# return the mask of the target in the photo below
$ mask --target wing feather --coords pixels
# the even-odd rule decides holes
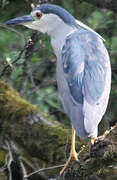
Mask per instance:
[[[92,33],[88,31],[82,30],[80,31],[76,31],[69,35],[67,38],[62,50],[62,58],[63,68],[68,84],[73,100],[77,103],[83,104],[85,98],[88,103],[92,104],[96,104],[101,96],[104,90],[106,77],[107,73],[107,69],[106,64],[107,66],[106,57],[107,59],[106,53],[107,53],[102,41],[102,40],[93,33]]]

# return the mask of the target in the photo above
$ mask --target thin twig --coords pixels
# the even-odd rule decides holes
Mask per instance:
[[[26,44],[24,47],[20,52],[17,58],[11,63],[12,65],[16,63],[21,57],[26,48]],[[0,80],[2,78],[6,71],[9,67],[9,65],[6,65],[2,71],[2,73],[0,75]]]
[[[22,77],[23,75],[23,81],[21,85],[21,89],[20,94],[22,96],[24,94],[28,79],[30,79],[30,83],[31,82],[33,87],[36,88],[36,85],[35,85],[33,77],[31,68],[31,64],[30,62],[33,55],[34,50],[36,43],[38,40],[38,35],[37,31],[33,31],[30,39],[28,40],[27,45],[25,52],[25,60],[23,64],[23,72]]]
[[[59,165],[46,168],[42,168],[29,174],[29,175],[23,177],[26,178],[31,177],[33,175],[40,172],[47,170],[59,168],[64,166],[66,164],[61,164],[63,165]]]
[[[19,37],[20,36],[23,41],[22,40],[24,46],[25,42],[25,40],[24,42],[25,38],[25,37],[23,33],[21,33],[15,29],[4,24],[0,24],[0,27],[5,28],[16,33]]]
[[[39,0],[39,2],[38,0],[39,4],[48,3],[49,2],[53,2],[53,0]]]
[[[24,35],[18,31],[13,28],[7,26],[3,24],[0,24],[0,27],[5,28],[14,32],[19,35],[22,39],[23,41],[23,45],[24,43]],[[20,52],[17,58],[11,63],[12,65],[16,63],[21,57],[26,48],[27,44],[27,42],[24,47]],[[0,75],[0,80],[2,78],[6,71],[9,67],[9,65],[6,65],[2,71],[2,73]]]

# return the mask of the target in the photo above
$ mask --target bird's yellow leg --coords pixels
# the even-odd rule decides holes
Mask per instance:
[[[66,169],[68,165],[69,165],[71,161],[75,160],[78,161],[78,155],[75,149],[75,137],[76,133],[74,128],[73,127],[72,125],[72,139],[71,150],[70,155],[65,165],[61,171],[60,170],[60,175],[63,174],[63,173]]]

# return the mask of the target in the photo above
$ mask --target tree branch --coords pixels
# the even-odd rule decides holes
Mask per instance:
[[[34,48],[36,44],[36,43],[38,40],[38,33],[37,31],[33,31],[30,39],[28,40],[27,45],[25,51],[25,60],[23,64],[23,75],[22,73],[23,79],[21,87],[20,95],[23,95],[25,90],[28,79],[29,77],[31,84],[32,82],[32,86],[35,87],[35,84],[33,78],[31,67],[30,62],[33,54]]]
[[[54,169],[63,167],[65,164],[60,164],[62,165],[58,165],[46,168],[42,168],[29,174],[23,177],[26,178],[33,176],[33,175],[46,170]]]

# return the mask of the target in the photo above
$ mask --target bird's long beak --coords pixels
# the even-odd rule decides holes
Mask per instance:
[[[24,24],[35,20],[34,19],[32,16],[33,15],[28,15],[26,16],[18,17],[10,20],[4,23],[6,25],[10,25],[15,24],[13,25],[18,24]]]

